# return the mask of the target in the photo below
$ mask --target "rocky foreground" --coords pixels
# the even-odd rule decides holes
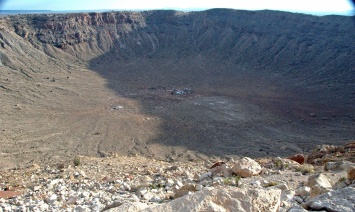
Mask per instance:
[[[286,158],[264,158],[260,159],[242,158],[228,158],[215,163],[211,161],[167,162],[140,157],[112,157],[100,158],[78,157],[73,160],[57,164],[41,166],[34,164],[29,168],[0,171],[0,211],[134,211],[293,211],[355,211],[355,141],[344,146],[331,146],[327,145],[319,146],[308,156],[297,155]]]

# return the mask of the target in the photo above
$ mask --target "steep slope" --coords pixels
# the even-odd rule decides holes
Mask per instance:
[[[355,28],[350,17],[332,16],[321,17],[272,11],[261,11],[257,12],[216,9],[207,11],[186,13],[174,11],[125,12],[75,14],[24,15],[1,18],[1,84],[2,93],[1,110],[5,111],[1,119],[1,154],[9,161],[19,162],[32,159],[45,161],[80,154],[104,156],[108,153],[131,154],[140,154],[161,159],[193,159],[197,157],[228,155],[279,155],[305,151],[320,143],[342,143],[355,137],[354,121],[355,97],[354,60]],[[172,95],[173,90],[191,88],[192,94]],[[20,148],[14,153],[13,146]]]
[[[100,142],[105,139],[112,141],[121,135],[117,128],[127,129],[128,139],[130,142],[140,121],[146,117],[140,113],[136,102],[121,98],[105,87],[105,80],[101,77],[86,68],[85,62],[51,45],[40,43],[32,43],[15,33],[17,25],[13,28],[7,21],[2,20],[1,39],[2,43],[1,54],[1,98],[0,107],[2,112],[0,117],[1,161],[1,168],[17,166],[23,166],[34,161],[45,163],[49,161],[56,161],[79,154],[98,155],[104,155],[100,148]],[[116,114],[112,108],[116,104],[121,104],[122,101],[125,105],[127,112]],[[124,139],[121,144],[117,144],[115,148],[119,149],[123,145],[127,148],[132,147]],[[29,28],[35,25],[25,25]],[[155,133],[153,129],[148,134]],[[116,123],[113,127],[110,123]],[[20,16],[15,18],[24,19]],[[145,139],[149,139],[149,134]]]

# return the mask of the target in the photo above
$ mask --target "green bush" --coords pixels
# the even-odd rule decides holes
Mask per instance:
[[[79,166],[81,162],[80,163],[80,158],[79,157],[75,157],[73,161],[74,165],[75,166]]]
[[[271,182],[270,182],[263,186],[266,187],[270,187],[278,185],[278,183],[273,181]]]
[[[235,176],[231,177],[228,177],[224,179],[224,184],[230,186],[234,186],[238,187],[240,178],[242,177],[239,176]]]
[[[338,182],[344,182],[346,179],[346,177],[343,177],[339,178]]]
[[[301,174],[306,174],[313,173],[314,171],[314,167],[312,165],[308,164],[303,164],[296,168],[296,171],[303,173]]]

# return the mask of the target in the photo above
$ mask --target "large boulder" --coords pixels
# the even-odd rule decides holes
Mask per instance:
[[[159,212],[191,211],[236,211],[240,212],[259,211],[277,211],[280,205],[281,190],[278,189],[270,190],[259,189],[251,190],[236,188],[232,189],[218,189],[198,191],[198,192],[188,195],[182,197],[165,204],[145,209],[144,211]]]
[[[355,166],[355,163],[349,162],[351,161],[341,160],[343,161],[329,162],[325,163],[324,165],[324,169],[327,171],[344,171],[348,169],[349,167],[354,166]]]
[[[296,162],[300,164],[303,164],[305,162],[305,158],[303,154],[295,154],[297,155],[293,155],[287,158],[289,159]]]
[[[117,207],[106,210],[106,211],[111,212],[136,212],[141,211],[148,207],[148,205],[140,202],[126,202],[128,203],[124,203]]]
[[[347,187],[342,189],[331,191],[327,193],[321,195],[306,202],[305,206],[309,207],[307,209],[319,211],[319,210],[330,211],[349,212],[353,212],[355,208],[355,188],[353,187]]]
[[[310,176],[307,182],[308,186],[311,188],[310,191],[310,197],[312,198],[329,191],[332,189],[332,185],[330,183],[328,179],[325,175],[320,173],[321,174],[317,174]]]
[[[237,175],[243,177],[250,177],[256,175],[257,175],[261,172],[262,168],[256,161],[250,158],[246,157],[245,157],[240,160],[239,160],[234,164],[232,168],[232,172]]]
[[[313,149],[311,153],[308,156],[307,162],[311,164],[316,164],[320,165],[324,164],[324,161],[326,161],[326,158],[329,154],[341,151],[342,147],[341,146],[327,145],[319,145],[314,149]]]
[[[280,206],[281,190],[277,189],[270,190],[260,189],[255,189],[251,190],[238,188],[225,189],[218,189],[198,191],[192,194],[187,195],[164,204],[147,206],[146,204],[138,203],[125,203],[115,208],[107,210],[111,212],[121,212],[125,211],[134,212],[138,211],[147,212],[164,212],[187,211],[236,211],[240,212],[259,211],[265,211],[276,212]]]

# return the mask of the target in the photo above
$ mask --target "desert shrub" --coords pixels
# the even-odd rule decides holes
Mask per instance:
[[[80,163],[80,158],[79,157],[75,157],[73,160],[74,166],[79,166],[81,162]]]
[[[278,160],[274,161],[275,167],[280,170],[283,170],[288,168],[289,166],[289,164],[282,161],[282,160],[276,159]]]
[[[313,173],[314,171],[314,167],[312,165],[308,164],[303,164],[296,168],[296,171],[303,173],[301,174],[306,174]]]
[[[149,187],[151,189],[157,189],[164,188],[164,185],[163,185],[159,183],[152,183],[154,184],[149,184],[148,188]]]
[[[346,177],[343,177],[339,178],[338,182],[344,182],[346,179]]]
[[[266,187],[270,187],[278,185],[278,183],[273,181],[271,182],[270,182],[263,186]]]
[[[224,179],[224,184],[230,186],[237,186],[239,185],[239,181],[241,177],[239,176],[235,176],[231,177],[228,177]]]

